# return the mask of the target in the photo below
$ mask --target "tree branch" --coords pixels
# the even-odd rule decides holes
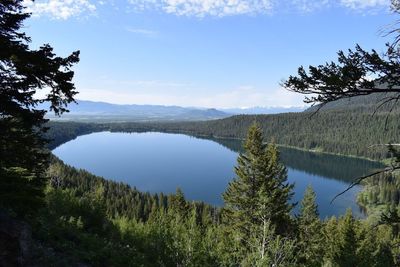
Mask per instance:
[[[377,171],[373,173],[363,176],[359,177],[352,182],[346,189],[338,194],[332,199],[330,203],[332,204],[338,197],[344,194],[350,190],[357,185],[359,185],[362,181],[366,179],[374,176],[380,174],[387,172],[392,172],[396,170],[400,170],[400,166],[391,166],[393,167],[388,167],[382,170]]]

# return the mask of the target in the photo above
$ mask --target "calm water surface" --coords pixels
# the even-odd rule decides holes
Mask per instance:
[[[221,195],[230,181],[235,177],[233,169],[236,164],[236,159],[241,148],[241,141],[221,139],[210,140],[179,134],[153,133],[118,133],[102,132],[81,136],[58,147],[52,152],[66,163],[75,167],[85,169],[97,175],[110,179],[127,183],[142,191],[171,193],[175,192],[177,187],[181,188],[188,199],[204,201],[218,206],[223,204]],[[295,184],[295,195],[293,201],[300,201],[307,186],[311,185],[316,192],[321,217],[343,214],[349,206],[357,216],[362,216],[359,208],[355,201],[356,195],[360,188],[356,187],[339,198],[333,204],[329,203],[335,195],[345,189],[353,178],[367,173],[381,166],[377,163],[366,160],[307,152],[294,149],[280,148],[282,160],[288,169],[288,181]]]

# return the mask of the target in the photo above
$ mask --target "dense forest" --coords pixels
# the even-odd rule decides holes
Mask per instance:
[[[357,200],[358,203],[366,208],[372,220],[378,218],[382,212],[386,213],[392,210],[396,210],[399,208],[400,200],[400,174],[397,172],[394,173],[380,174],[369,178],[363,182],[363,190],[359,194]]]
[[[248,172],[277,172],[270,177],[277,183],[270,188],[258,184],[255,193],[259,188],[261,195],[248,196],[255,204],[244,216],[241,212],[229,216],[229,205],[223,208],[216,208],[203,203],[186,201],[182,192],[178,189],[176,195],[170,195],[142,193],[127,185],[107,180],[93,175],[84,170],[78,170],[53,157],[51,164],[46,173],[50,182],[45,194],[45,207],[40,210],[38,219],[33,222],[33,237],[36,245],[35,263],[41,265],[70,266],[80,264],[90,264],[94,266],[260,266],[322,266],[322,264],[336,266],[397,266],[400,252],[397,243],[399,238],[397,230],[370,220],[357,220],[348,212],[340,218],[333,218],[323,221],[318,217],[318,208],[315,203],[315,195],[310,187],[299,205],[300,213],[295,217],[291,211],[293,207],[286,204],[290,198],[291,186],[285,183],[286,173],[279,159],[279,154],[275,148],[265,145],[260,126],[256,135],[248,135],[246,142],[252,144],[241,148],[242,155],[238,157],[237,180],[245,184],[232,186],[227,191],[233,200],[226,198],[226,202],[231,205],[250,201],[235,197],[243,195],[236,190],[247,190],[246,180]],[[56,123],[59,128],[51,128],[49,133],[53,134],[53,144],[59,144],[77,135],[98,131],[106,130],[110,125],[70,123]],[[257,203],[270,203],[277,209],[274,214],[283,214],[283,218],[270,217],[264,239],[249,233],[256,233],[260,228]],[[258,198],[273,194],[281,196],[283,200]],[[286,159],[292,164],[301,165],[296,159]],[[285,190],[285,194],[275,192],[274,188],[281,188]],[[252,246],[241,244],[242,240],[249,240]],[[275,159],[274,163],[260,164],[266,160]],[[261,258],[260,249],[263,244],[264,253]],[[248,210],[247,204],[238,210]],[[382,203],[386,206],[388,199],[382,199]],[[237,150],[229,144],[223,144]],[[283,203],[280,209],[277,203]],[[270,169],[271,164],[277,167]],[[232,223],[238,220],[239,225]],[[302,151],[298,151],[300,159]]]
[[[286,168],[279,162],[279,153],[273,145],[265,146],[262,141],[261,130],[247,138],[243,154],[239,156],[236,171],[238,178],[231,183],[224,196],[227,206],[222,208],[215,208],[203,203],[186,201],[182,192],[178,189],[176,194],[170,195],[142,193],[121,183],[109,181],[86,172],[67,166],[54,157],[46,175],[51,179],[45,197],[46,206],[39,211],[39,218],[34,225],[34,239],[36,243],[35,263],[41,265],[73,266],[79,264],[90,264],[94,266],[277,266],[353,266],[397,266],[400,253],[398,245],[399,235],[391,227],[353,218],[350,211],[339,218],[331,218],[325,221],[320,220],[312,188],[308,188],[299,208],[299,213],[295,218],[291,213],[293,206],[287,204],[291,194],[291,185],[286,183]],[[249,172],[267,172],[272,182],[263,185],[263,180],[257,180],[254,196],[239,194],[241,190],[247,190],[252,182],[247,176]],[[260,218],[268,218],[267,232],[261,231],[265,225],[261,224]],[[259,203],[266,205],[273,205],[275,212],[269,213],[272,207],[267,209],[260,208]],[[270,160],[264,165],[260,159],[267,155]],[[267,211],[264,215],[258,212]],[[255,235],[259,231],[260,235]]]

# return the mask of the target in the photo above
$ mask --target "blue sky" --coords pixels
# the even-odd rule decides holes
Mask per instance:
[[[81,61],[75,68],[75,84],[80,93],[77,98],[82,99],[124,104],[154,104],[209,107],[302,106],[303,96],[286,91],[278,85],[282,80],[295,73],[299,65],[321,64],[328,60],[334,60],[338,50],[352,48],[358,43],[365,48],[383,51],[385,42],[390,40],[381,33],[398,18],[389,12],[389,1],[383,0],[289,0],[285,1],[271,0],[105,0],[37,0],[33,3],[26,0],[25,5],[34,15],[25,23],[25,29],[32,38],[32,48],[44,43],[50,43],[58,54],[65,56],[75,50],[81,50]]]

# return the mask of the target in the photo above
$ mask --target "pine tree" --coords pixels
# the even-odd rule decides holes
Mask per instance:
[[[21,31],[24,20],[29,18],[30,14],[25,12],[22,0],[1,0],[0,5],[0,138],[0,208],[11,210],[21,216],[25,216],[35,212],[39,206],[43,204],[44,196],[43,192],[46,181],[44,173],[48,165],[48,154],[44,147],[47,141],[42,138],[47,128],[43,126],[47,120],[44,118],[46,111],[38,108],[39,103],[49,102],[51,108],[58,116],[66,110],[66,105],[74,100],[74,96],[77,92],[72,81],[74,74],[70,67],[79,61],[79,51],[75,52],[66,58],[58,57],[54,54],[53,48],[47,44],[34,51],[29,48],[31,38]],[[46,96],[40,99],[36,95],[37,91],[45,88],[50,89]]]
[[[269,238],[268,233],[271,233],[271,229],[278,234],[286,234],[291,224],[290,212],[292,209],[293,205],[288,203],[292,196],[292,191],[293,185],[286,183],[287,179],[287,170],[279,161],[279,154],[275,145],[270,143],[267,147],[263,142],[263,137],[261,129],[257,124],[253,124],[250,128],[244,146],[245,152],[238,157],[238,166],[234,169],[237,176],[234,180],[230,182],[226,191],[223,196],[225,202],[224,215],[224,221],[231,226],[233,234],[239,242],[238,248],[242,249],[242,253],[247,253],[253,250],[256,245],[259,252],[259,257],[262,258],[266,255],[266,243]],[[250,240],[254,240],[253,244],[249,244]]]
[[[316,196],[311,186],[308,186],[306,190],[303,198],[301,202],[300,211],[297,222],[298,222],[299,238],[299,262],[305,266],[320,266],[320,260],[323,256],[322,243],[322,239],[321,230],[322,226],[319,217],[318,208],[315,202]]]
[[[334,262],[341,266],[357,266],[358,262],[357,254],[358,244],[358,240],[356,232],[356,228],[357,226],[354,218],[352,214],[351,209],[348,209],[343,217],[339,221],[337,236],[337,248],[336,253],[334,257]]]
[[[176,191],[175,195],[170,196],[170,207],[171,212],[173,212],[176,214],[173,216],[177,216],[181,218],[179,219],[184,219],[188,216],[189,210],[189,204],[186,202],[184,194],[182,190],[178,187],[176,190]]]

